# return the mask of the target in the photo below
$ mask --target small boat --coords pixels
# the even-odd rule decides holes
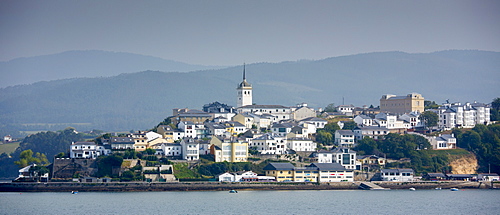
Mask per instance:
[[[435,190],[441,190],[443,188],[439,187],[436,187]]]
[[[459,189],[457,188],[452,188],[449,190],[454,191],[459,191]]]
[[[78,191],[71,191],[71,194],[78,194]]]
[[[235,190],[230,190],[229,193],[239,193]]]
[[[411,191],[415,191],[416,189],[412,187],[408,189]]]

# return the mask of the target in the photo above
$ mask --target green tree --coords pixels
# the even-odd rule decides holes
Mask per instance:
[[[22,151],[19,156],[19,160],[14,162],[17,165],[21,168],[25,167],[31,164],[44,165],[48,164],[49,163],[45,155],[41,153],[36,153],[34,157],[33,155],[34,155],[33,151],[29,149],[29,150]]]
[[[333,135],[329,132],[323,130],[319,130],[316,134],[316,141],[325,145],[333,145],[333,141],[334,141]]]
[[[493,121],[499,121],[500,119],[500,97],[498,97],[494,99],[493,100],[491,104],[490,115],[490,120]]]
[[[347,121],[346,123],[345,121],[343,128],[341,129],[346,130],[352,130],[356,128],[357,126],[357,124],[353,121]]]
[[[420,120],[424,123],[425,127],[429,128],[437,125],[439,118],[437,114],[431,111],[424,111],[419,117]]]
[[[334,103],[330,103],[332,104],[329,104],[325,107],[324,112],[336,112],[335,104]]]
[[[432,109],[436,109],[440,106],[434,101],[424,101],[424,108],[425,110]]]

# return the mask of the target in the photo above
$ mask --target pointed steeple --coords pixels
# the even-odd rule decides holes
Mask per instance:
[[[245,72],[246,74],[245,69],[246,64],[244,63],[243,74],[243,78],[244,82],[246,79],[246,75]]]

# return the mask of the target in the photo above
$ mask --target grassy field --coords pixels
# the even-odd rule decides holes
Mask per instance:
[[[12,142],[14,143],[1,144],[0,147],[0,154],[5,153],[9,154],[15,151],[15,149],[19,147],[20,142]]]

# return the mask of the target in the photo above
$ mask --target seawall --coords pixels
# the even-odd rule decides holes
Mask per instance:
[[[90,183],[57,182],[50,182],[46,183],[0,183],[0,192],[69,192],[73,191],[86,192],[132,192],[155,191],[214,191],[241,190],[357,190],[359,182],[346,182],[324,183],[319,184],[315,183],[235,183],[203,182],[157,183],[131,182]],[[461,189],[477,189],[500,188],[500,183],[461,182],[373,182],[385,188],[396,189],[407,189],[411,187],[418,189],[432,189],[439,187],[445,189],[454,187]]]

